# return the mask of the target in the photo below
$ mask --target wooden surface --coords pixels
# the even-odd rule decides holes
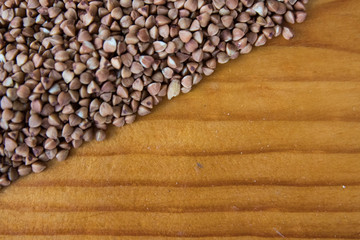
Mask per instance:
[[[94,240],[133,239],[236,239],[256,240],[275,239],[360,239],[360,43],[360,0],[310,0],[308,21],[295,27],[297,35],[293,41],[275,40],[268,45],[219,68],[213,76],[207,78],[190,93],[161,104],[153,114],[142,118],[134,124],[121,129],[112,128],[106,141],[101,143],[92,142],[73,152],[68,162],[53,162],[46,172],[26,177],[0,193],[0,239],[90,239]]]

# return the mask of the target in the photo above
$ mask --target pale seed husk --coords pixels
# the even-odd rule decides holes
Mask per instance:
[[[175,97],[179,95],[180,93],[181,85],[179,80],[172,80],[169,85],[167,91],[167,96],[169,100],[170,100]]]
[[[105,140],[106,136],[106,135],[105,131],[101,130],[97,130],[95,133],[95,137],[96,141],[101,141]]]

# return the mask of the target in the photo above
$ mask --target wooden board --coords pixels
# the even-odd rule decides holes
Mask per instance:
[[[308,21],[295,27],[297,35],[293,41],[275,40],[268,45],[219,68],[213,76],[207,78],[190,93],[161,104],[153,113],[122,129],[110,128],[107,141],[100,143],[92,142],[73,152],[66,162],[53,162],[45,173],[25,177],[0,193],[0,239],[91,239],[95,240],[132,239],[237,239],[251,240],[280,239],[360,239],[360,43],[360,0],[310,0]]]

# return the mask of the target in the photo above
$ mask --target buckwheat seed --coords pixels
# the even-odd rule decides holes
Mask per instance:
[[[187,93],[206,76],[213,74],[218,63],[223,64],[244,54],[251,52],[252,48],[266,44],[268,40],[281,35],[286,39],[294,38],[294,32],[283,24],[302,23],[306,18],[306,0],[183,0],[179,1],[169,0],[129,0],[69,1],[31,0],[25,1],[3,0],[0,9],[0,157],[0,186],[8,186],[20,176],[24,176],[32,172],[42,172],[46,167],[45,162],[55,158],[61,162],[68,157],[70,149],[80,147],[84,141],[96,140],[101,141],[105,140],[107,125],[112,124],[118,127],[135,122],[137,115],[145,116],[165,97],[172,99],[181,93]]]

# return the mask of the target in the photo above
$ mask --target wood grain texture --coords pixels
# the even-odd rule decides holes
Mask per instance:
[[[161,104],[151,115],[142,118],[132,125],[120,129],[110,128],[107,140],[101,143],[92,142],[74,151],[68,161],[51,163],[49,169],[41,174],[28,176],[0,192],[0,239],[42,240],[85,239],[95,240],[134,239],[229,239],[252,240],[359,239],[360,235],[360,30],[360,2],[356,0],[310,0],[308,21],[295,27],[297,35],[293,41],[273,40],[270,44],[217,69],[214,75],[207,78],[190,93]]]

